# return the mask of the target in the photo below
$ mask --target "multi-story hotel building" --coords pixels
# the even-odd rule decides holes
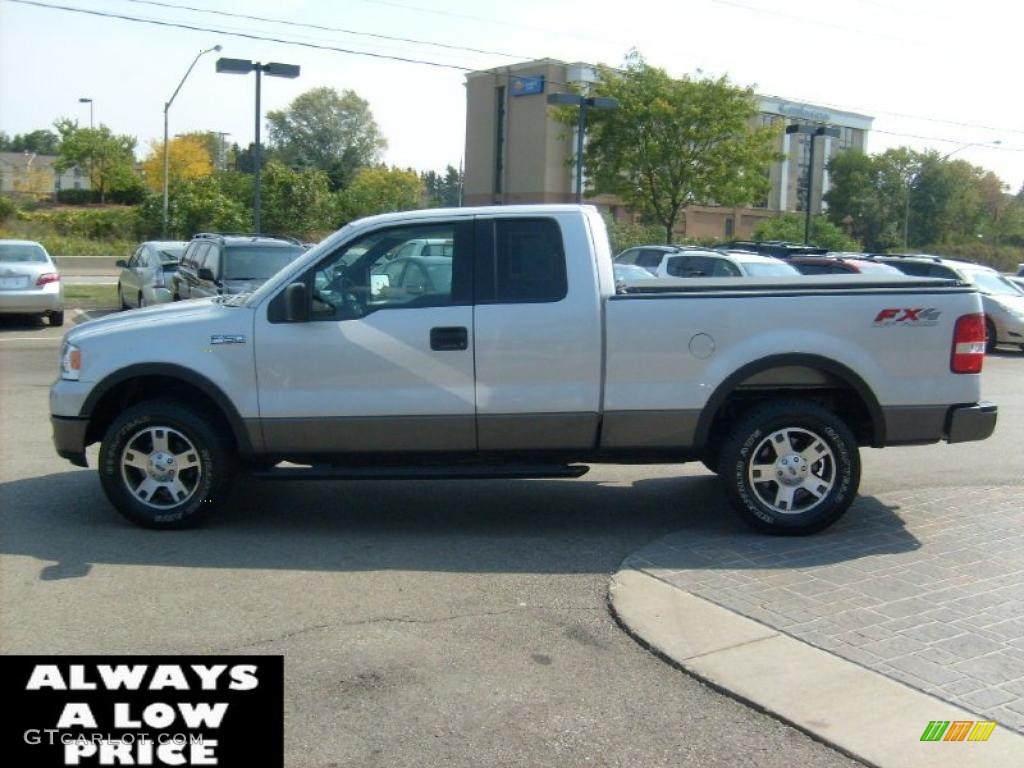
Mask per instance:
[[[575,145],[574,133],[553,118],[545,95],[587,86],[596,80],[595,66],[583,63],[570,64],[547,59],[469,73],[466,80],[467,103],[464,197],[466,205],[569,202],[575,199],[575,175],[571,162]],[[806,134],[786,134],[780,127],[796,122],[839,128],[839,137],[818,139],[814,152],[812,211],[821,212],[823,195],[830,186],[825,161],[841,150],[852,147],[864,150],[873,118],[830,108],[759,95],[759,124],[780,122],[778,148],[786,158],[766,169],[770,183],[769,196],[758,205],[734,208],[710,204],[688,206],[677,227],[679,235],[694,238],[718,238],[749,237],[759,220],[785,211],[806,211],[810,140]],[[614,196],[602,195],[587,199],[624,221],[634,217]]]

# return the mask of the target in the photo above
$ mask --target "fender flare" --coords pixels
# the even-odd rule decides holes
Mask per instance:
[[[93,387],[83,403],[79,414],[80,418],[89,418],[100,401],[114,388],[130,380],[151,376],[158,376],[177,379],[198,389],[213,401],[227,421],[237,445],[240,455],[253,455],[254,447],[245,423],[232,402],[220,388],[204,376],[186,367],[168,363],[141,363],[131,365],[109,374]]]
[[[788,366],[799,366],[818,369],[838,379],[856,393],[865,405],[870,419],[872,435],[871,446],[880,446],[885,444],[886,431],[884,413],[871,389],[858,374],[846,366],[828,358],[806,353],[790,353],[767,356],[744,365],[721,382],[703,408],[696,427],[694,444],[701,449],[707,444],[712,423],[720,408],[737,389],[742,382],[755,375],[774,368]]]

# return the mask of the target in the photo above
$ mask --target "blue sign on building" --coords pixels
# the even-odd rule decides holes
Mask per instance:
[[[517,96],[539,94],[544,92],[545,80],[544,75],[538,76],[522,77],[514,76],[511,80],[511,96]]]

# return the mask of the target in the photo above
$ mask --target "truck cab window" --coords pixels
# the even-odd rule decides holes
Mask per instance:
[[[559,225],[552,219],[496,219],[495,224],[495,302],[503,303],[558,302],[567,295],[567,280],[565,254]]]
[[[446,306],[455,303],[468,303],[471,295],[471,224],[448,223],[441,225],[425,224],[376,230],[344,246],[321,262],[312,272],[312,320],[342,320],[359,318],[381,309]],[[458,269],[465,260],[469,269]]]

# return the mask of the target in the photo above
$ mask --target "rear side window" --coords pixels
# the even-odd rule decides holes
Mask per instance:
[[[565,253],[560,229],[556,221],[549,219],[498,219],[491,222],[484,222],[484,228],[492,227],[489,238],[481,238],[482,259],[479,266],[480,272],[478,303],[536,303],[561,301],[568,293]]]
[[[628,265],[635,265],[640,252],[638,249],[631,249],[624,252],[616,259],[616,263]]]
[[[929,276],[931,265],[923,262],[903,261],[898,262],[893,262],[893,266],[905,274],[913,276]]]

